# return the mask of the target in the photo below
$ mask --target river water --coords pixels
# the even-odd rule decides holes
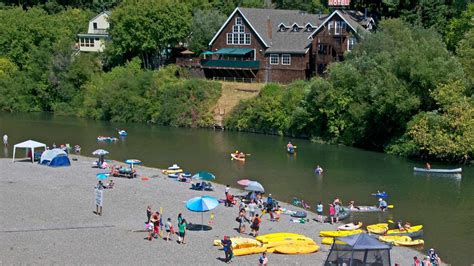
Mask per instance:
[[[384,213],[353,214],[351,220],[362,220],[365,224],[393,220],[409,221],[414,225],[423,223],[425,246],[421,249],[425,251],[432,247],[436,249],[442,259],[454,265],[469,265],[474,263],[474,252],[471,252],[474,239],[474,167],[463,167],[462,179],[450,176],[418,175],[413,173],[413,166],[422,167],[423,162],[412,161],[394,156],[347,147],[312,143],[306,140],[290,139],[298,147],[295,155],[288,155],[284,148],[289,139],[284,137],[202,129],[182,129],[154,126],[143,124],[125,124],[96,121],[59,116],[42,113],[36,114],[12,114],[0,113],[0,134],[8,133],[9,139],[9,148],[0,153],[0,157],[11,157],[13,144],[29,139],[40,141],[48,145],[68,143],[82,146],[82,155],[90,155],[93,150],[103,148],[110,152],[109,158],[122,161],[129,158],[141,159],[145,166],[164,168],[176,163],[191,172],[203,170],[213,172],[217,177],[216,182],[237,187],[236,181],[246,177],[263,183],[267,193],[271,193],[276,199],[290,202],[294,196],[311,203],[312,209],[320,199],[325,203],[325,212],[328,208],[327,204],[338,196],[344,203],[354,199],[358,205],[376,205],[378,200],[370,194],[379,190],[389,193],[388,203],[395,206],[394,210]],[[98,135],[118,137],[116,128],[125,128],[130,135],[116,143],[102,143],[95,141]],[[230,152],[237,150],[250,154],[245,163],[230,160]],[[324,168],[324,175],[316,176],[313,171],[317,163]],[[438,165],[432,162],[432,167],[457,168],[459,165]]]

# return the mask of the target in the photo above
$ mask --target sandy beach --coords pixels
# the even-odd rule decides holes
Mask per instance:
[[[215,192],[196,191],[189,189],[191,184],[178,182],[162,174],[160,170],[141,166],[137,167],[139,177],[134,179],[114,178],[116,188],[104,191],[104,203],[103,216],[95,215],[94,186],[97,182],[96,174],[105,171],[91,167],[91,163],[96,159],[79,156],[77,161],[71,161],[71,167],[59,168],[52,168],[22,161],[13,163],[10,159],[0,159],[0,264],[129,264],[142,265],[151,263],[177,265],[222,265],[223,252],[212,245],[214,239],[222,239],[223,235],[237,236],[235,218],[238,213],[237,207],[227,208],[222,204],[212,211],[216,215],[212,231],[187,231],[187,245],[177,245],[175,236],[173,242],[167,242],[159,238],[150,242],[144,239],[148,233],[143,232],[147,205],[152,205],[153,210],[163,209],[163,221],[170,216],[176,228],[178,213],[182,213],[188,222],[199,224],[201,220],[201,214],[188,211],[185,206],[186,199],[202,195],[208,195],[220,199],[224,198],[224,185],[215,184]],[[312,221],[302,224],[290,222],[291,216],[282,215],[280,222],[269,222],[269,215],[264,215],[260,233],[289,232],[300,233],[312,238],[320,245],[322,239],[318,236],[320,230],[336,230],[337,225],[323,224]],[[304,255],[291,255],[269,254],[269,263],[276,265],[322,265],[331,246],[321,245],[321,250],[315,253]],[[413,249],[395,246],[392,250],[392,264],[411,265],[413,256],[423,256],[419,252]],[[241,265],[258,265],[258,255],[235,257],[234,263]],[[282,206],[294,210],[301,209],[281,202]],[[204,223],[209,221],[210,213],[204,213]],[[240,194],[237,189],[231,188],[231,194]],[[309,219],[315,217],[315,213],[309,213]],[[140,178],[145,176],[149,179],[145,181]]]

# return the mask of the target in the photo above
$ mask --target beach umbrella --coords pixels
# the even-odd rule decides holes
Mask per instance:
[[[201,196],[203,197],[198,197],[192,198],[186,202],[186,208],[194,212],[201,212],[202,220],[202,230],[204,230],[204,228],[203,213],[211,210],[215,208],[219,205],[219,201],[216,198],[208,196]]]
[[[136,164],[141,164],[142,162],[140,160],[136,159],[128,159],[124,161],[126,162],[124,163],[130,164],[131,166],[132,169],[133,167],[133,165]]]
[[[191,177],[194,179],[206,181],[214,180],[216,177],[211,173],[202,171],[197,173]]]
[[[108,178],[109,176],[109,174],[107,173],[99,173],[96,175],[97,179],[102,180],[104,180]]]
[[[102,156],[109,154],[109,152],[103,149],[100,149],[96,150],[92,153],[93,155]]]
[[[262,192],[262,193],[264,192],[264,188],[259,182],[255,181],[251,181],[244,189],[248,191]]]
[[[239,183],[237,184],[244,186],[248,186],[250,182],[254,182],[248,179],[243,179],[236,182]]]

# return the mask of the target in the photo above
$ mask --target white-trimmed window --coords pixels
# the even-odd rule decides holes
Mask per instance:
[[[242,18],[240,17],[236,17],[235,22],[236,25],[242,25]]]
[[[251,36],[248,32],[246,35],[245,33],[245,43],[246,45],[250,45],[251,43]]]
[[[282,65],[291,65],[291,55],[289,54],[282,54],[281,59]]]
[[[238,29],[240,33],[244,33],[245,31],[245,27],[243,25],[239,25],[241,26],[238,26]]]
[[[239,32],[239,25],[234,25],[233,28],[232,32],[233,32],[236,33],[234,32]]]
[[[341,22],[339,21],[335,21],[335,35],[340,35],[341,33]]]
[[[354,45],[358,42],[357,41],[356,38],[352,37],[348,39],[348,46],[347,50],[349,51],[353,50]]]
[[[278,31],[283,32],[285,32],[287,29],[288,28],[284,25],[282,23],[279,27]]]
[[[334,27],[333,22],[334,21],[329,21],[328,24],[328,30],[329,34],[330,34],[334,33],[332,32]]]
[[[238,33],[234,33],[233,36],[233,44],[239,44],[239,34]]]
[[[270,64],[273,65],[278,65],[279,63],[279,55],[277,54],[270,54]]]
[[[314,30],[312,26],[311,25],[307,25],[306,28],[306,30],[304,31],[308,32],[312,32]]]
[[[298,32],[300,29],[301,28],[297,25],[295,23],[292,27],[292,30],[290,31],[294,32]]]
[[[231,33],[227,33],[227,44],[233,44],[233,34]]]
[[[239,44],[244,44],[245,42],[245,34],[239,34]]]

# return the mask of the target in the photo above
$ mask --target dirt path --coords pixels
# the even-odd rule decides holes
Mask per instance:
[[[214,118],[217,126],[222,126],[223,119],[227,116],[236,105],[242,100],[249,99],[257,96],[260,90],[265,84],[259,83],[246,83],[226,82],[222,82],[222,95],[218,101],[216,106],[214,110]]]

